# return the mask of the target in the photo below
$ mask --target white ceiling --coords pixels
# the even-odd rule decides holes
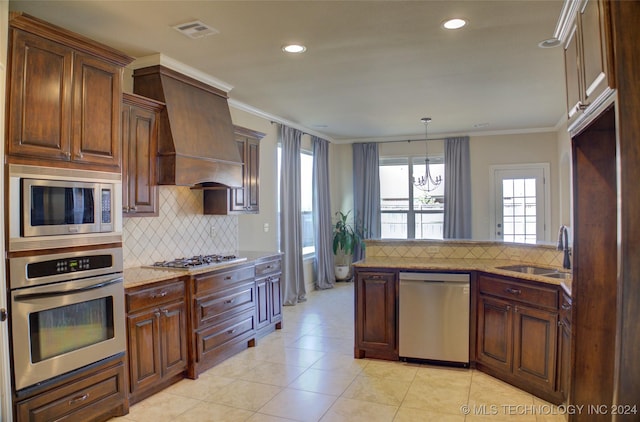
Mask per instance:
[[[360,139],[402,139],[425,135],[420,117],[432,117],[428,135],[499,133],[543,130],[555,127],[562,119],[565,102],[563,55],[561,48],[543,49],[536,46],[539,42],[552,36],[562,7],[562,1],[495,1],[477,0],[455,1],[163,1],[143,0],[41,1],[10,1],[10,10],[20,10],[118,49],[134,57],[142,57],[160,53],[234,86],[228,94],[231,99],[338,141]],[[191,20],[199,20],[217,29],[218,33],[193,41],[171,27]],[[451,17],[465,17],[470,24],[460,31],[444,31],[440,22]],[[293,41],[305,44],[308,49],[303,55],[291,56],[280,51],[283,45]]]

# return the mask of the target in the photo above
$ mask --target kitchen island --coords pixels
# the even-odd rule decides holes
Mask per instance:
[[[549,246],[508,245],[482,242],[368,241],[367,246],[367,258],[355,263],[355,330],[354,357],[399,360],[399,272],[465,273],[470,275],[469,362],[471,366],[519,387],[551,402],[560,403],[566,399],[568,362],[571,313],[571,274],[555,264],[562,259],[561,253]],[[546,276],[527,269],[540,269]]]

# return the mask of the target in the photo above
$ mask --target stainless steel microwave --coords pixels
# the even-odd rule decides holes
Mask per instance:
[[[53,168],[19,165],[9,165],[9,186],[10,250],[27,250],[117,242],[121,241],[122,220],[120,211],[122,199],[121,174],[72,169]]]

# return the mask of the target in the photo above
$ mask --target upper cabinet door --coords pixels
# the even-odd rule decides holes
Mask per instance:
[[[109,47],[36,18],[18,13],[12,13],[9,20],[8,90],[7,94],[8,138],[6,142],[7,161],[25,164],[72,168],[82,168],[119,173],[121,169],[120,112],[123,67],[133,59]]]
[[[70,142],[70,107],[73,52],[69,48],[23,31],[12,30],[13,38],[9,85],[10,94],[8,104],[8,154],[35,157],[44,156],[51,160],[69,160]]]
[[[121,79],[121,68],[92,56],[76,53],[74,61],[74,78],[73,87],[72,160],[120,168],[121,157],[120,140],[120,99],[122,94]]]

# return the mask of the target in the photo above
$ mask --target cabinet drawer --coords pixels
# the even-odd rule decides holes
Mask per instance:
[[[256,264],[255,269],[255,277],[259,277],[263,275],[271,274],[277,272],[281,272],[281,266],[282,262],[280,258],[272,261]]]
[[[198,296],[205,292],[213,290],[219,290],[227,288],[241,281],[253,279],[255,274],[254,266],[248,266],[226,271],[208,273],[200,275],[194,276],[194,292],[196,296]]]
[[[204,329],[196,333],[197,347],[197,357],[200,362],[206,359],[218,349],[228,344],[252,337],[255,333],[255,314],[254,310],[249,310],[223,322]]]
[[[177,300],[184,300],[185,296],[185,285],[183,281],[175,281],[167,284],[157,285],[154,287],[134,292],[127,292],[126,297],[126,302],[127,312],[129,312],[150,307],[157,306],[161,304]]]
[[[535,306],[547,308],[553,310],[557,310],[558,304],[558,293],[557,289],[540,286],[533,286],[516,280],[500,279],[481,275],[478,279],[479,292],[481,293],[504,298],[530,304]]]
[[[106,420],[105,415],[123,414],[116,410],[122,408],[125,402],[124,381],[124,364],[120,363],[117,365],[91,375],[20,402],[16,403],[16,420],[21,421],[29,421],[33,422],[59,420],[93,420],[102,416],[102,420]]]
[[[254,309],[256,301],[255,296],[255,283],[252,281],[233,288],[224,290],[205,297],[196,299],[195,302],[196,322],[195,320],[196,329],[210,324],[216,319],[225,319],[229,316],[248,309]]]

